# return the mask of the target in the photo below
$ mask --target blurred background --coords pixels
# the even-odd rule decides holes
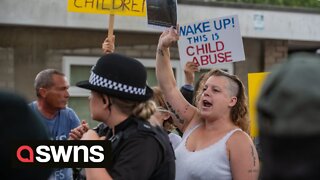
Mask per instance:
[[[101,45],[107,34],[108,20],[108,15],[75,13],[67,12],[67,0],[0,0],[0,88],[16,92],[23,95],[30,102],[36,98],[33,86],[35,75],[40,71],[46,68],[56,68],[65,73],[70,82],[70,96],[69,106],[73,108],[81,119],[90,120],[87,97],[89,92],[75,87],[76,81],[88,79],[91,67],[102,54]],[[216,66],[239,76],[247,86],[247,73],[268,71],[273,65],[279,63],[290,54],[299,51],[306,51],[315,53],[320,51],[320,1],[315,0],[190,0],[178,0],[178,23],[182,24],[194,21],[232,15],[238,15],[244,45],[246,61]],[[155,76],[155,55],[157,43],[161,31],[148,28],[146,17],[116,16],[114,27],[116,39],[116,52],[137,58],[148,68],[148,85],[153,86],[157,84]],[[179,65],[178,47],[172,48],[173,67],[179,87],[183,84],[184,80],[183,68]],[[88,121],[91,126],[95,125],[95,121]],[[197,75],[202,72],[209,71],[203,68]]]

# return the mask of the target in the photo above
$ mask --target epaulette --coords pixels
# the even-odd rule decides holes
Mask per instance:
[[[134,119],[134,121],[135,125],[131,126],[127,129],[124,131],[119,132],[114,136],[108,139],[112,142],[112,149],[116,149],[116,148],[121,140],[124,140],[139,134],[144,134],[149,135],[153,137],[160,143],[163,148],[164,146],[164,145],[161,139],[163,138],[161,137],[159,137],[159,130],[157,127],[153,127],[149,122],[142,120],[138,119]]]
[[[141,131],[155,134],[154,129],[150,123],[145,121],[139,120],[141,121],[137,120],[135,121],[139,124],[138,125],[137,127],[138,131]]]

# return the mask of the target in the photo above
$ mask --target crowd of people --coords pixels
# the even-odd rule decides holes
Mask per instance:
[[[170,60],[170,47],[180,39],[176,29],[172,27],[167,29],[160,35],[156,53],[156,75],[159,87],[150,87],[146,84],[147,74],[145,67],[136,59],[115,53],[115,37],[107,39],[101,44],[104,55],[100,57],[92,69],[90,77],[77,83],[78,87],[90,90],[89,103],[91,118],[101,123],[96,127],[91,129],[85,120],[81,122],[75,112],[67,106],[69,84],[64,74],[54,69],[47,69],[39,72],[35,79],[34,85],[37,99],[28,105],[20,97],[8,99],[6,93],[0,93],[0,104],[1,108],[0,119],[8,118],[7,111],[21,111],[21,115],[12,118],[12,128],[27,133],[32,129],[30,136],[18,136],[6,130],[4,132],[9,139],[22,139],[81,140],[99,140],[111,142],[112,156],[111,167],[75,169],[66,168],[43,171],[29,175],[44,179],[139,179],[198,180],[213,179],[222,180],[293,179],[318,178],[319,174],[316,168],[319,163],[316,152],[318,148],[318,135],[320,131],[317,120],[319,112],[320,94],[318,88],[320,60],[319,56],[304,54],[275,70],[268,78],[261,93],[258,103],[258,115],[263,157],[263,166],[260,174],[260,162],[256,148],[248,133],[249,125],[246,90],[241,80],[236,76],[215,68],[204,74],[195,82],[194,73],[200,69],[191,61],[185,65],[185,85],[178,87],[175,79]],[[1,162],[10,163],[5,154],[9,154],[8,149],[2,149]],[[22,130],[18,124],[21,120],[21,116],[27,117],[23,121],[26,127]],[[9,175],[13,177],[23,177],[24,170]],[[29,171],[38,171],[37,168]]]

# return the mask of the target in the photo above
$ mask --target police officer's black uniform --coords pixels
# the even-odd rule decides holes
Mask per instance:
[[[175,160],[174,153],[167,134],[159,127],[154,127],[145,121],[132,116],[131,116],[119,124],[115,128],[115,135],[106,139],[111,140],[113,156],[111,168],[107,170],[113,179],[123,179],[128,180],[132,179],[136,180],[137,179],[141,180],[145,179],[160,180],[173,180],[175,177]]]
[[[156,180],[173,180],[175,177],[175,162],[174,153],[167,134],[161,128],[152,126],[146,121],[130,115],[127,119],[120,121],[121,123],[114,127],[114,133],[109,133],[112,137],[106,136],[107,140],[111,141],[112,151],[113,153],[111,167],[106,169],[113,179],[133,180],[145,180],[149,179]],[[152,97],[153,93],[152,89],[146,84],[147,76],[146,70],[142,63],[135,59],[114,53],[110,53],[101,57],[93,68],[89,80],[78,82],[76,85],[81,88],[87,89],[104,94],[108,95],[108,107],[111,113],[112,102],[109,98],[113,97],[134,102],[141,103],[147,101]],[[106,101],[103,97],[102,99],[106,104]]]

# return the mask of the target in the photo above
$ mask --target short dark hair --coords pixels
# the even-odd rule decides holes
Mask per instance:
[[[53,85],[52,76],[55,75],[65,76],[65,74],[55,69],[46,69],[38,73],[35,79],[34,84],[34,89],[35,87],[37,97],[40,97],[39,89],[43,87],[47,88],[52,86]]]

